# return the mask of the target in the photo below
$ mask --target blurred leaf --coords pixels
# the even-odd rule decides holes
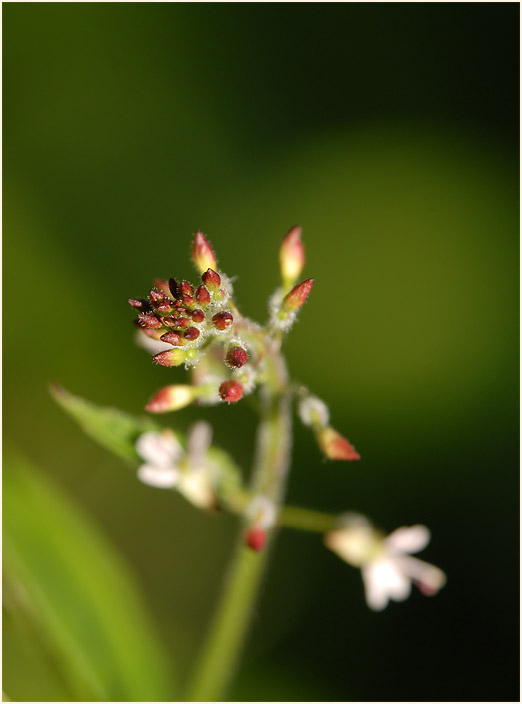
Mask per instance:
[[[4,459],[4,543],[5,607],[14,625],[22,623],[58,673],[71,700],[125,700],[158,701],[169,697],[167,664],[131,575],[119,556],[89,519],[62,492],[18,454],[9,451]],[[4,682],[14,699],[31,685],[31,680],[18,670],[21,679]],[[32,698],[39,698],[38,693],[33,691]]]
[[[145,417],[136,417],[114,408],[108,407],[101,407],[69,392],[57,385],[52,385],[50,390],[55,399],[78,423],[85,433],[107,449],[127,460],[138,460],[139,458],[135,450],[135,444],[138,437],[144,432],[162,430],[155,422]]]

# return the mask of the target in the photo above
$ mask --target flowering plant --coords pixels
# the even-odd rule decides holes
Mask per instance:
[[[186,281],[156,279],[147,297],[128,299],[136,314],[137,342],[151,354],[153,362],[164,367],[185,366],[191,377],[188,384],[172,383],[158,390],[147,403],[148,418],[135,418],[114,409],[100,408],[57,387],[52,390],[58,402],[79,421],[89,435],[137,466],[138,480],[155,488],[175,490],[198,509],[209,510],[218,507],[242,517],[241,537],[233,557],[227,583],[185,698],[194,701],[221,700],[233,675],[266,564],[266,556],[277,528],[284,526],[322,533],[326,546],[350,565],[361,569],[367,604],[374,610],[382,610],[390,599],[402,601],[410,594],[412,582],[426,595],[434,595],[445,583],[445,574],[439,569],[410,555],[426,547],[430,536],[428,529],[421,525],[399,528],[386,537],[362,515],[350,513],[336,516],[284,504],[285,487],[290,464],[292,404],[295,400],[300,420],[311,429],[325,458],[338,461],[358,461],[361,457],[350,441],[330,425],[328,406],[305,387],[290,380],[281,348],[284,334],[290,330],[315,284],[311,277],[297,284],[306,262],[300,227],[293,227],[283,239],[279,254],[281,285],[269,299],[269,320],[263,327],[242,315],[235,301],[231,280],[220,268],[211,245],[201,232],[195,232],[191,256],[202,280],[195,286]],[[229,454],[211,444],[213,430],[204,420],[196,423],[185,438],[178,430],[161,428],[151,417],[178,410],[190,404],[204,405],[237,403],[258,390],[260,418],[254,470],[248,484]]]

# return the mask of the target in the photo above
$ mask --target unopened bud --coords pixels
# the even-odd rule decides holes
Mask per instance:
[[[205,315],[203,311],[199,309],[196,309],[190,313],[191,317],[194,322],[199,323],[203,322],[205,318]]]
[[[192,308],[196,305],[196,301],[192,295],[185,293],[183,293],[180,298],[182,305],[188,307],[188,308]]]
[[[226,364],[231,367],[236,368],[240,368],[247,362],[248,356],[246,350],[239,346],[231,346],[227,352],[225,359]]]
[[[169,316],[160,316],[160,320],[161,320],[163,326],[172,328],[173,327],[177,327],[177,320],[175,317]]]
[[[161,291],[157,289],[152,289],[149,296],[152,303],[158,303],[164,301],[165,297],[165,294]]]
[[[158,328],[162,327],[160,320],[154,315],[145,313],[139,313],[138,316],[139,323],[144,327],[149,328]]]
[[[176,332],[171,331],[166,333],[161,336],[161,341],[165,342],[174,346],[183,346],[185,343],[182,337]]]
[[[317,441],[321,449],[328,459],[335,460],[355,461],[360,459],[360,455],[348,440],[344,438],[341,434],[331,427],[327,427],[320,430],[316,435]]]
[[[196,300],[202,307],[206,307],[210,302],[210,295],[208,289],[204,285],[200,285],[196,292]]]
[[[193,286],[188,282],[184,280],[179,284],[179,291],[183,294],[193,295],[194,291]]]
[[[295,226],[287,233],[282,242],[279,253],[280,269],[284,287],[287,291],[293,285],[298,278],[305,264],[305,257],[304,248],[301,239],[301,227]]]
[[[180,317],[176,319],[176,328],[182,328],[180,329],[186,328],[190,326],[191,322],[188,317]]]
[[[210,244],[204,235],[199,230],[195,233],[192,251],[192,258],[197,269],[201,274],[210,268],[215,270],[217,267],[217,263],[215,255]]]
[[[158,303],[154,305],[157,312],[161,313],[162,315],[167,316],[171,314],[175,310],[172,300],[168,299],[169,300],[165,299]]]
[[[154,413],[163,413],[180,409],[190,404],[195,399],[199,392],[196,387],[185,385],[171,385],[163,388],[155,394],[145,407],[145,410]]]
[[[152,360],[157,364],[167,367],[180,366],[185,360],[185,352],[181,349],[178,346],[173,349],[164,351],[159,353],[153,356]]]
[[[166,280],[158,278],[154,278],[154,283],[155,287],[161,291],[166,295],[170,295],[169,284],[170,283]]]
[[[307,279],[293,288],[285,297],[283,300],[283,309],[287,311],[293,311],[299,309],[305,302],[311,290],[314,283],[314,279]]]
[[[212,291],[218,291],[221,284],[221,278],[219,274],[214,270],[212,268],[208,268],[202,275],[202,279],[203,283],[206,287]]]
[[[199,337],[200,333],[200,332],[196,327],[190,326],[184,333],[184,338],[189,341],[191,341],[195,340]]]
[[[230,327],[233,322],[233,315],[229,312],[225,311],[216,314],[212,318],[213,323],[218,330],[223,331]]]
[[[247,533],[245,537],[245,542],[248,547],[257,552],[260,552],[264,547],[266,543],[267,538],[265,530],[259,527],[254,526]]]
[[[220,385],[219,390],[219,394],[222,400],[229,403],[233,403],[238,401],[242,398],[243,394],[243,386],[239,382],[233,381],[225,381]]]
[[[128,299],[128,303],[134,308],[143,312],[147,312],[151,310],[150,302],[146,299]]]

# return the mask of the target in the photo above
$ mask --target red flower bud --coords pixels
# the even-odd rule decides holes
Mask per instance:
[[[175,327],[178,328],[185,328],[189,327],[191,322],[188,318],[184,317],[180,317],[176,319],[176,323]]]
[[[161,313],[163,315],[169,315],[175,310],[173,306],[173,301],[164,299],[162,302],[155,304],[155,308],[157,312]]]
[[[154,284],[156,288],[163,292],[166,296],[169,296],[170,294],[168,281],[159,278],[155,278],[154,280]]]
[[[161,413],[169,411],[177,410],[186,406],[191,403],[198,394],[197,388],[186,385],[172,385],[163,388],[155,394],[145,407],[145,410],[154,413]]]
[[[165,333],[160,337],[161,341],[165,342],[174,346],[181,346],[185,344],[181,336],[175,332],[171,331]]]
[[[239,368],[243,366],[246,362],[248,357],[246,350],[239,346],[234,346],[229,348],[226,355],[225,361],[228,366],[235,368]]]
[[[181,303],[185,306],[189,307],[193,307],[197,304],[196,303],[195,299],[190,295],[185,293],[183,293],[180,298]]]
[[[209,289],[213,291],[218,291],[221,284],[221,278],[218,273],[211,268],[207,268],[209,269],[202,274],[202,280],[204,285]]]
[[[196,292],[196,299],[202,307],[206,307],[210,302],[210,295],[207,289],[204,285],[200,285]]]
[[[205,317],[205,315],[203,311],[199,309],[195,309],[197,310],[192,311],[190,315],[191,315],[193,321],[197,323],[200,323],[204,321]]]
[[[157,364],[167,367],[178,366],[184,362],[185,358],[185,352],[178,348],[173,348],[175,349],[165,351],[160,353],[153,356],[152,360]]]
[[[266,543],[266,532],[261,527],[254,527],[250,529],[246,535],[245,540],[246,545],[253,550],[257,552],[261,551],[264,547]]]
[[[217,263],[215,255],[210,244],[204,235],[199,230],[195,233],[192,251],[192,257],[196,267],[201,274],[211,267],[214,271],[217,267]]]
[[[158,303],[165,300],[165,294],[161,291],[156,289],[152,289],[149,296],[152,303]]]
[[[151,310],[150,302],[146,299],[128,299],[128,303],[134,308],[143,312],[146,312]]]
[[[220,385],[219,389],[219,393],[222,400],[229,403],[233,403],[238,401],[242,398],[243,394],[243,386],[239,382],[233,381],[225,381]]]
[[[144,313],[140,313],[138,316],[139,323],[144,327],[151,328],[157,328],[161,327],[161,323],[159,319],[155,315],[151,314]]]
[[[319,445],[322,450],[328,459],[335,460],[355,461],[361,459],[359,454],[347,439],[331,427],[326,427],[319,431],[316,436]]]
[[[200,331],[195,327],[190,327],[184,332],[184,336],[186,340],[192,341],[198,338],[200,334]]]
[[[307,279],[293,288],[285,297],[283,300],[283,308],[288,311],[293,311],[299,309],[305,302],[311,290],[314,283],[314,279]]]
[[[212,321],[217,329],[222,331],[228,328],[233,322],[233,315],[229,312],[225,311],[216,314],[212,317]]]
[[[177,320],[172,316],[161,316],[160,319],[163,326],[168,327],[177,327]]]
[[[193,295],[194,291],[193,286],[188,282],[184,280],[179,284],[179,291],[183,294]]]

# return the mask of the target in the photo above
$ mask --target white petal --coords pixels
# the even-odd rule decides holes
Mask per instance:
[[[365,595],[368,606],[375,611],[381,611],[387,606],[389,598],[387,589],[385,584],[378,579],[378,575],[374,574],[373,564],[369,564],[361,568],[361,572],[365,588]]]
[[[427,595],[434,595],[443,587],[446,582],[446,576],[444,572],[437,567],[431,564],[410,556],[395,557],[403,572],[407,575],[414,581],[422,592]]]
[[[402,571],[399,565],[393,559],[380,559],[369,564],[363,568],[363,576],[365,583],[367,601],[370,607],[376,610],[380,610],[386,606],[388,599],[399,601],[405,600],[411,594],[411,583],[409,579]]]
[[[390,553],[414,553],[423,550],[429,542],[431,536],[428,528],[423,525],[416,525],[409,527],[401,527],[392,532],[385,540],[388,549]]]
[[[161,467],[148,465],[144,464],[138,470],[138,479],[144,483],[157,488],[172,488],[178,483],[179,473],[174,467]]]
[[[188,454],[189,464],[191,468],[201,468],[204,464],[205,456],[210,445],[212,437],[212,428],[210,424],[205,421],[199,421],[192,426],[189,432],[187,444],[188,444]]]
[[[209,482],[207,473],[200,471],[191,471],[189,470],[181,475],[179,485],[179,490],[189,502],[200,508],[209,508],[213,506],[215,502],[215,495],[212,487]]]
[[[147,463],[155,466],[159,468],[167,468],[175,464],[178,460],[182,452],[182,449],[174,434],[165,432],[161,433],[151,431],[143,434],[139,437],[136,443],[136,450],[139,456]]]
[[[141,330],[138,330],[135,340],[137,345],[143,348],[148,352],[153,355],[154,355],[166,350],[173,349],[173,345],[167,343],[160,340],[156,340],[150,337]]]

